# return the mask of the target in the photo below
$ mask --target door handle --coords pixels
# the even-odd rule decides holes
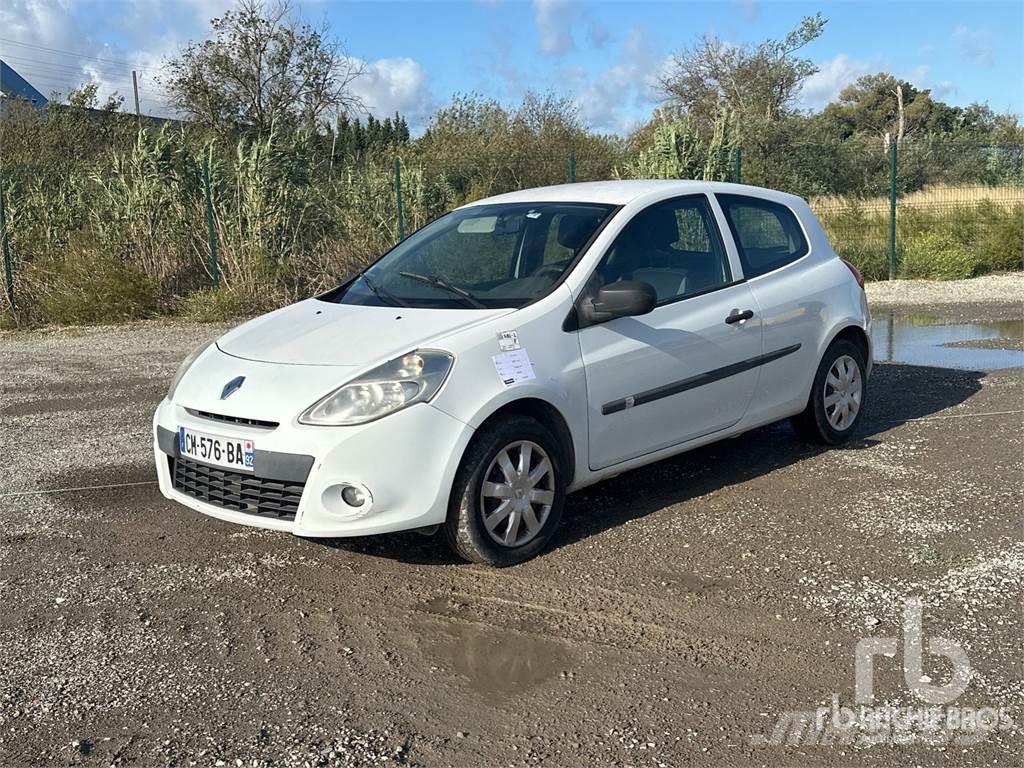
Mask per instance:
[[[736,310],[725,319],[725,323],[730,324],[738,323],[749,319],[754,316],[754,312],[749,309],[742,311],[736,311]]]

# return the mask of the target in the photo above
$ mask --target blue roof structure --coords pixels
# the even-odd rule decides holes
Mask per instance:
[[[0,58],[0,98],[22,98],[39,108],[43,107],[48,103],[46,97]]]

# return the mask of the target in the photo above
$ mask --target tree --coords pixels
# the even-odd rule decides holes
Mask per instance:
[[[507,108],[496,101],[475,95],[457,95],[452,103],[435,114],[424,136],[416,142],[425,164],[444,179],[459,200],[468,200],[515,189],[564,182],[567,176],[569,158],[574,155],[580,162],[577,172],[579,178],[608,178],[616,161],[610,150],[611,142],[587,132],[572,101],[552,95],[528,92],[519,105]]]
[[[794,109],[794,103],[805,80],[819,70],[809,59],[798,57],[798,52],[821,35],[827,22],[820,14],[804,17],[799,25],[781,40],[769,39],[757,45],[738,46],[726,43],[714,36],[704,36],[696,46],[676,54],[667,74],[662,77],[660,87],[668,101],[687,115],[700,135],[707,136],[713,133],[717,118],[723,109],[736,115],[741,125],[778,119]]]
[[[394,123],[396,134],[396,139],[398,143],[407,143],[410,139],[410,133],[406,119],[396,111],[395,116]]]
[[[862,76],[840,93],[838,99],[823,110],[822,118],[826,125],[832,126],[842,137],[863,133],[871,133],[883,138],[889,136],[898,141],[909,135],[924,129],[935,130],[949,129],[951,120],[950,108],[943,104],[941,110],[926,89],[918,89],[907,81],[902,81],[885,72]]]
[[[368,147],[373,147],[378,145],[381,141],[381,125],[374,115],[370,114],[367,116],[366,131],[366,143]]]
[[[67,98],[68,105],[74,108],[89,110],[98,110],[103,112],[112,113],[119,112],[125,99],[115,91],[101,105],[98,98],[98,85],[93,82],[83,84],[80,88],[70,91]]]
[[[194,119],[216,129],[229,130],[242,125],[263,134],[275,126],[284,129],[318,127],[327,116],[360,106],[350,87],[362,71],[362,65],[345,55],[342,44],[332,39],[326,25],[317,29],[295,18],[287,0],[277,0],[270,6],[259,0],[240,0],[238,7],[211,21],[212,35],[208,40],[187,44],[178,57],[167,62],[167,75],[162,79],[173,105]]]

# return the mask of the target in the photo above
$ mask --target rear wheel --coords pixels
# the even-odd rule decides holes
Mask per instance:
[[[559,523],[564,505],[565,489],[562,452],[557,440],[541,423],[527,416],[513,416],[478,433],[467,450],[454,481],[445,528],[446,540],[459,556],[472,562],[501,567],[519,563],[538,554],[550,539]]]
[[[862,351],[858,346],[848,340],[839,340],[830,345],[822,359],[816,374],[811,395],[805,410],[791,420],[799,436],[811,443],[835,445],[848,441],[854,433],[864,407],[866,392],[866,374]]]

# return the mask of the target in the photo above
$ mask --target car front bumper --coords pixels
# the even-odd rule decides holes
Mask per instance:
[[[272,429],[210,420],[165,399],[156,410],[153,427],[154,451],[160,490],[165,497],[212,517],[241,524],[279,530],[310,537],[349,537],[413,529],[445,522],[449,494],[459,462],[473,432],[472,428],[428,404],[417,404],[373,422],[351,427],[314,427],[291,422]],[[203,476],[216,475],[220,480],[218,493],[196,495],[195,488],[174,478],[172,471],[179,459],[177,444],[178,428],[183,426],[211,434],[255,441],[256,457],[252,474],[215,471],[192,459],[182,463]],[[286,487],[300,498],[293,516],[244,511],[248,503],[235,492],[243,478],[249,486]],[[340,494],[345,483],[370,490],[371,500],[356,509],[346,504]],[[221,501],[212,503],[209,498],[220,495]]]

